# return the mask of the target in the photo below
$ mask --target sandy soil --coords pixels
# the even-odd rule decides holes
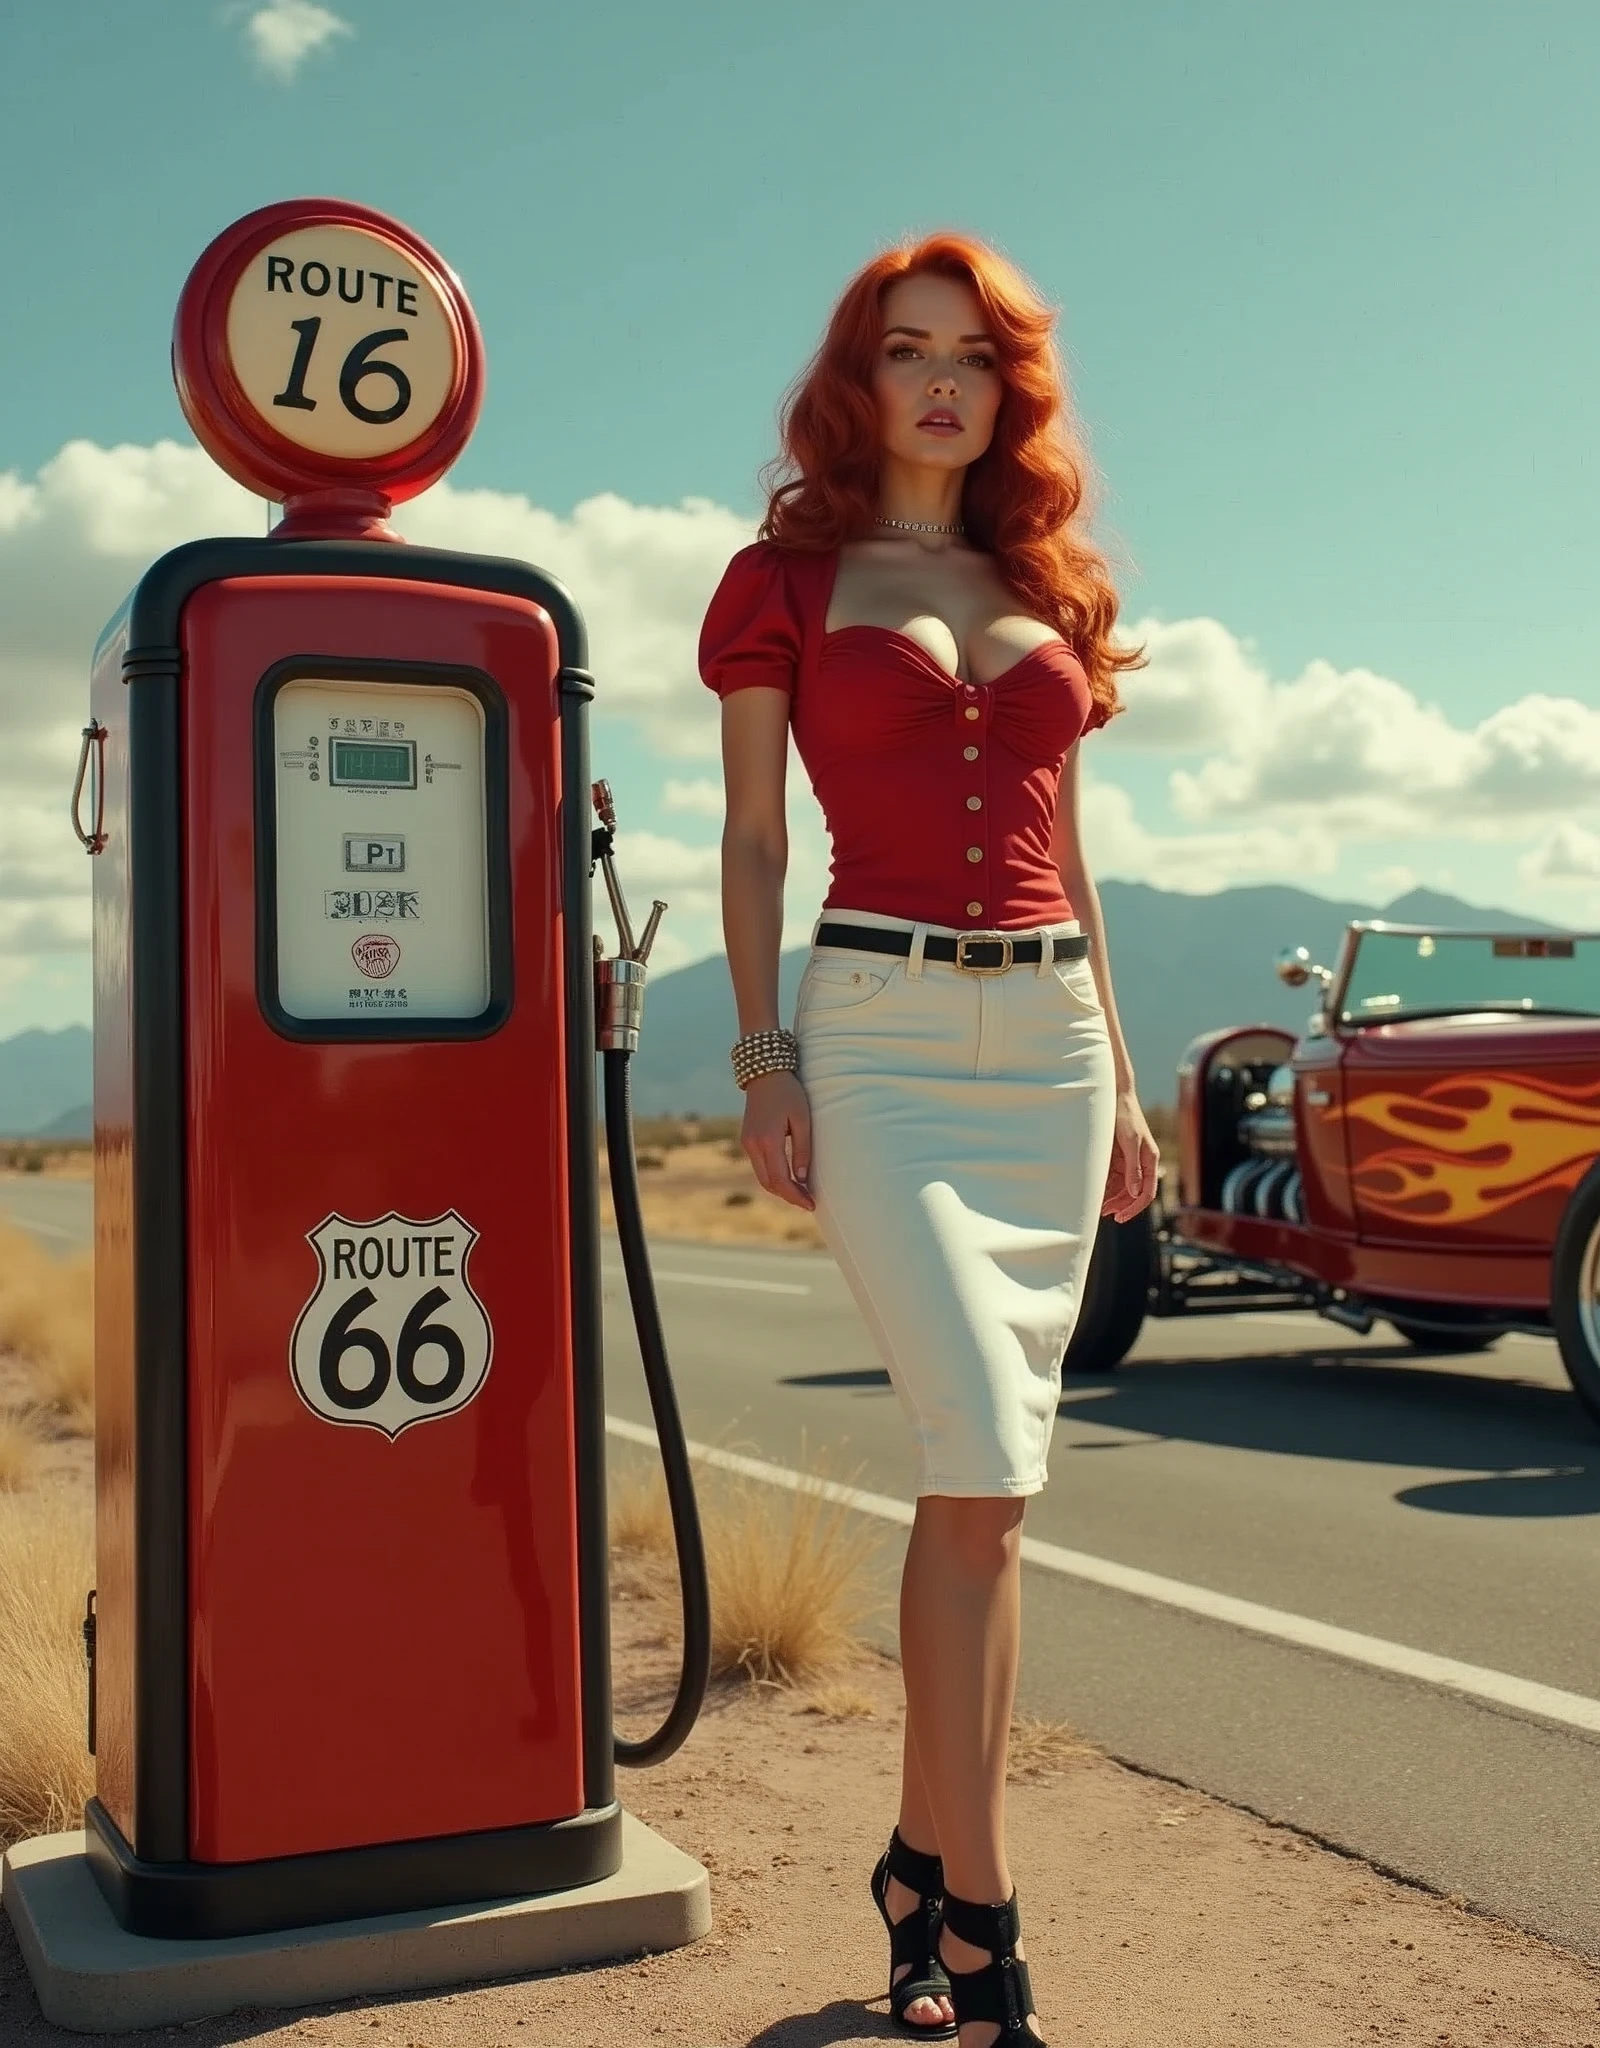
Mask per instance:
[[[813,1216],[766,1193],[759,1185],[736,1138],[658,1147],[641,1138],[636,1147],[640,1165],[640,1200],[650,1241],[690,1241],[706,1244],[740,1244],[782,1249],[823,1247],[823,1239]],[[601,1202],[603,1223],[609,1228],[613,1221],[604,1148],[601,1152]]]
[[[1010,1832],[1042,2021],[1054,2048],[1348,2048],[1355,2043],[1427,2044],[1427,2048],[1595,2048],[1600,2042],[1600,1971],[1573,1957],[1177,1785],[1141,1776],[1089,1751],[1046,1742],[1054,1767],[1012,1786]],[[865,1883],[892,1818],[897,1778],[898,1670],[875,1656],[812,1697],[739,1685],[719,1690],[687,1748],[662,1769],[625,1778],[627,1803],[711,1870],[715,1927],[693,1948],[550,1978],[296,2014],[250,2013],[160,2032],[203,2048],[246,2041],[326,2043],[336,2048],[514,2048],[537,2041],[586,2048],[660,2040],[707,2048],[844,2048],[896,2038],[885,2017],[886,1946]],[[620,1600],[617,1607],[620,1708],[634,1726],[660,1701],[667,1612],[649,1600]],[[0,2042],[18,2048],[71,2039],[40,2021],[8,1923],[0,1918]]]

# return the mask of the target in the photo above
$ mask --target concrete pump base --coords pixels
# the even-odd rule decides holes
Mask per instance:
[[[116,2033],[223,2015],[242,2007],[291,2008],[546,1972],[683,1946],[704,1936],[712,1925],[706,1869],[624,1811],[622,1867],[614,1876],[570,1891],[369,1918],[252,1936],[207,1940],[159,1940],[126,1933],[115,1920],[88,1867],[82,1831],[44,1836],[12,1845],[0,1863],[0,1902],[10,1916],[45,2019],[79,2033]]]

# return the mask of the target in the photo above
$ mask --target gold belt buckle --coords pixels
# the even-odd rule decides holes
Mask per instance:
[[[1013,963],[1013,950],[1011,934],[997,931],[960,933],[956,939],[956,965],[965,971],[982,975],[992,975],[1006,972]],[[968,944],[999,944],[1002,950],[1002,958],[996,966],[982,966],[968,961],[964,954]]]

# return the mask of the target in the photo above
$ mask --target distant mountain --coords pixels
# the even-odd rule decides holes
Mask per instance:
[[[94,1115],[92,1102],[85,1102],[53,1119],[30,1135],[43,1140],[75,1140],[92,1138],[94,1134]]]
[[[1305,945],[1317,961],[1332,965],[1346,925],[1355,918],[1539,932],[1549,927],[1512,913],[1478,908],[1441,893],[1417,889],[1383,907],[1326,899],[1296,888],[1276,885],[1231,889],[1207,896],[1180,895],[1143,884],[1109,881],[1099,884],[1119,1009],[1142,1093],[1152,1104],[1174,1099],[1176,1065],[1185,1046],[1198,1033],[1227,1024],[1259,1022],[1300,1029],[1312,1006],[1308,991],[1287,989],[1273,973],[1275,955],[1286,946]],[[719,955],[652,979],[646,997],[644,1031],[632,1078],[635,1104],[642,1113],[737,1113],[743,1101],[731,1078],[728,1057],[736,1022],[725,960]],[[780,1015],[789,1019],[807,949],[797,948],[780,955]]]
[[[92,1035],[87,1027],[75,1025],[52,1031],[32,1029],[0,1042],[0,1134],[11,1136],[34,1135],[58,1119],[78,1110],[92,1097]]]
[[[1446,894],[1418,888],[1395,900],[1380,911],[1365,913],[1396,924],[1447,925],[1474,927],[1501,932],[1542,932],[1554,929],[1548,924],[1510,912],[1469,905]]]

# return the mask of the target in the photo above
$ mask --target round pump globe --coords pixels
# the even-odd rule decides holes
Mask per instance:
[[[180,402],[195,436],[225,471],[256,494],[284,503],[292,519],[379,530],[390,506],[424,490],[444,473],[466,445],[481,407],[484,377],[482,336],[461,282],[430,246],[398,221],[351,201],[303,198],[266,207],[234,223],[213,241],[193,268],[179,301],[173,340],[173,369]]]

